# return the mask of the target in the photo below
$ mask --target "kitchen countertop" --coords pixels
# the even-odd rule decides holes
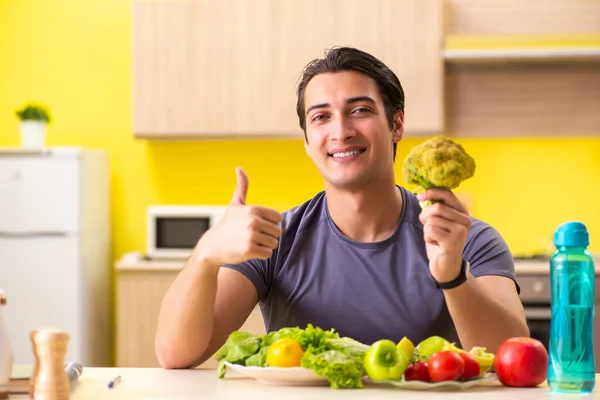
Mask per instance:
[[[178,271],[182,269],[185,264],[186,260],[143,260],[125,262],[121,260],[115,264],[115,268],[119,271]],[[516,275],[545,275],[549,274],[549,261],[545,260],[514,260]],[[597,275],[600,275],[600,259],[595,259],[595,270]]]
[[[116,262],[115,269],[119,271],[178,271],[182,269],[186,262],[186,260],[152,260],[143,259],[139,260],[120,260]]]
[[[515,273],[522,276],[525,275],[548,275],[550,271],[549,260],[514,260],[515,269]],[[594,258],[595,275],[600,275],[600,258]]]
[[[425,398],[436,399],[450,398],[455,399],[507,399],[516,400],[557,399],[568,399],[581,398],[577,396],[551,393],[545,384],[535,388],[508,388],[499,384],[489,387],[474,387],[459,391],[427,391],[401,390],[397,388],[373,384],[368,384],[362,389],[332,389],[327,386],[291,387],[262,384],[229,371],[225,379],[218,379],[215,370],[166,370],[158,368],[84,368],[83,373],[73,388],[70,396],[70,400],[121,399],[170,399],[174,400],[199,399],[207,400],[214,399],[280,400],[284,398],[289,399],[325,399],[330,400],[355,398],[416,400]],[[117,376],[121,376],[121,382],[112,389],[108,389],[107,383]],[[589,399],[600,399],[600,388],[584,398]],[[11,399],[29,399],[27,395],[11,395]]]

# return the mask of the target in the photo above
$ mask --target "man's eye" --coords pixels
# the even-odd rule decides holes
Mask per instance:
[[[325,115],[320,114],[313,116],[314,117],[310,120],[313,122],[316,122],[321,120],[325,118]]]
[[[369,112],[371,111],[367,108],[362,107],[360,108],[356,109],[355,108],[354,113],[362,113]]]

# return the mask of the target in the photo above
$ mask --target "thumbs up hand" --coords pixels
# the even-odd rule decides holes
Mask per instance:
[[[197,245],[196,250],[203,259],[209,261],[211,265],[219,266],[223,264],[233,264],[240,263],[253,258],[266,259],[272,256],[274,250],[278,245],[278,240],[282,232],[280,225],[283,216],[276,210],[264,207],[246,205],[246,199],[249,185],[246,173],[240,168],[236,168],[236,186],[229,205],[222,219],[202,236]]]

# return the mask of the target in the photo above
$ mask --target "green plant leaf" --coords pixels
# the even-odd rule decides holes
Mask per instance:
[[[22,121],[37,121],[44,122],[49,124],[51,122],[51,118],[50,113],[46,107],[40,104],[32,103],[28,103],[16,110],[16,116]]]

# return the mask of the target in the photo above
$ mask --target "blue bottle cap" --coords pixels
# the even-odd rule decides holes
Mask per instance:
[[[587,247],[589,244],[589,235],[585,224],[578,222],[568,222],[560,225],[554,235],[554,245],[557,247]]]

